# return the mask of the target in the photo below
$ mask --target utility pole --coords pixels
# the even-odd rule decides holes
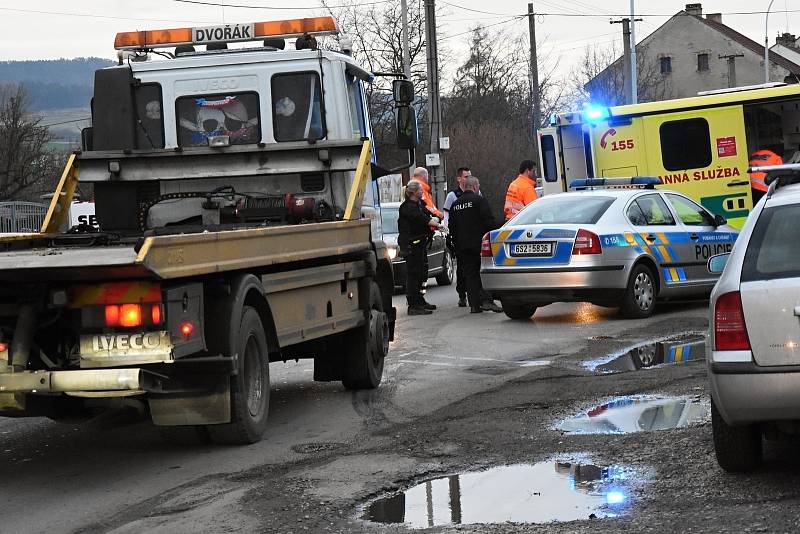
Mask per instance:
[[[744,54],[739,54],[719,55],[719,59],[726,59],[728,66],[728,87],[731,88],[736,87],[736,70],[735,59],[738,57],[744,57]]]
[[[630,84],[632,88],[631,103],[635,105],[638,101],[638,87],[637,64],[636,50],[635,29],[635,22],[643,19],[635,19],[635,0],[630,0],[630,46],[631,50],[630,61],[631,61],[630,68]]]
[[[634,89],[632,84],[631,61],[630,18],[622,18],[624,19],[609,22],[612,24],[622,24],[623,32],[623,72],[624,104],[630,104],[634,103],[633,98]]]
[[[530,64],[531,76],[532,116],[532,135],[535,151],[535,158],[540,174],[542,171],[542,163],[539,159],[539,145],[537,131],[541,124],[541,109],[539,85],[535,25],[535,16],[533,2],[528,3],[528,11],[530,42]]]
[[[430,154],[439,154],[439,140],[441,133],[441,118],[439,86],[438,56],[435,11],[435,0],[425,0],[425,18],[427,65],[428,95],[428,110],[430,126]],[[431,187],[433,191],[434,201],[437,207],[440,203],[439,170],[435,165],[430,172]]]
[[[410,59],[408,25],[408,19],[407,0],[401,0],[401,14],[402,28],[401,32],[402,44],[403,71],[407,79],[411,79]]]

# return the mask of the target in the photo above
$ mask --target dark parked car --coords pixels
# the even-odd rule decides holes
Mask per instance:
[[[395,286],[404,287],[406,278],[405,261],[401,256],[397,245],[398,229],[398,218],[399,202],[381,203],[381,215],[384,240],[387,245],[392,262],[394,272]],[[439,285],[450,285],[453,281],[455,274],[454,260],[450,251],[446,246],[444,235],[440,232],[436,232],[428,250],[428,277],[434,277]]]

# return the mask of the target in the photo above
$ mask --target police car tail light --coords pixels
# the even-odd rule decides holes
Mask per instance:
[[[715,350],[723,351],[751,350],[740,294],[737,290],[720,296],[715,303],[714,320]]]
[[[482,238],[481,249],[481,257],[492,257],[491,244],[489,234],[490,233],[486,233]]]
[[[595,254],[601,254],[602,252],[599,237],[594,233],[584,229],[579,229],[576,236],[572,252],[573,255]]]

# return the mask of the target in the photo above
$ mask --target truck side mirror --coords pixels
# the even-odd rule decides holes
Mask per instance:
[[[397,79],[393,81],[393,97],[394,101],[397,106],[407,106],[412,104],[415,98],[413,83],[411,81],[403,79]]]
[[[398,147],[402,149],[414,149],[419,143],[419,134],[416,114],[414,108],[410,106],[402,106],[395,109],[397,141]]]

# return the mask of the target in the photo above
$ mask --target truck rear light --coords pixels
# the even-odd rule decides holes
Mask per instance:
[[[8,344],[4,342],[0,342],[0,352],[5,352],[8,350],[9,346]]]
[[[151,321],[153,325],[160,325],[163,319],[162,304],[151,304]]]
[[[490,233],[485,233],[482,239],[481,248],[481,257],[492,257],[491,243],[490,238]]]
[[[180,331],[184,338],[190,338],[194,332],[194,325],[190,322],[186,321],[180,325]]]
[[[722,295],[716,300],[714,312],[714,322],[715,350],[722,351],[728,351],[751,350],[740,294],[737,290]]]
[[[572,253],[573,255],[596,254],[602,254],[602,249],[600,243],[599,237],[594,233],[584,229],[579,229],[574,242]]]
[[[138,327],[143,324],[142,317],[142,308],[140,304],[124,304],[120,305],[105,305],[105,326],[110,327]]]

